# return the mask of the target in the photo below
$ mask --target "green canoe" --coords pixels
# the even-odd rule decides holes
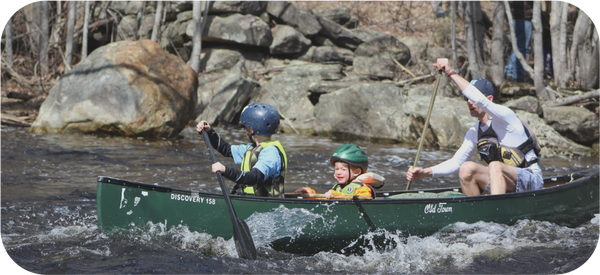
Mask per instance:
[[[277,250],[293,253],[311,254],[323,251],[339,251],[356,242],[363,235],[372,230],[383,229],[406,236],[410,235],[425,236],[430,235],[449,225],[457,222],[474,223],[480,221],[510,224],[522,219],[546,221],[573,228],[592,219],[595,213],[599,213],[599,170],[595,168],[586,171],[545,179],[545,189],[528,192],[468,197],[460,195],[459,189],[440,189],[417,191],[402,191],[377,193],[377,198],[370,200],[320,200],[294,197],[286,198],[273,198],[230,195],[231,200],[238,217],[248,222],[253,235],[258,234],[249,221],[271,214],[281,215],[279,219],[293,221],[293,234],[282,234],[281,238],[270,241],[270,246]],[[227,207],[222,194],[197,192],[101,176],[97,182],[97,212],[99,228],[106,234],[142,228],[147,225],[161,223],[168,229],[179,226],[187,226],[190,230],[228,239],[232,238],[232,226]]]

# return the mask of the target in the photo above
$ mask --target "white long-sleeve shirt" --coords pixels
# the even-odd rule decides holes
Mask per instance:
[[[523,125],[515,113],[509,108],[492,102],[474,86],[471,83],[462,93],[487,114],[491,117],[485,125],[480,126],[480,122],[475,123],[467,132],[461,146],[456,152],[452,158],[432,167],[432,177],[445,176],[456,173],[462,164],[470,159],[477,152],[478,134],[478,127],[481,127],[482,131],[486,131],[491,126],[498,136],[498,140],[501,146],[513,147],[517,147],[526,141],[528,138]],[[537,157],[532,149],[524,155],[526,160],[529,161]],[[535,172],[542,172],[537,162],[528,167]]]

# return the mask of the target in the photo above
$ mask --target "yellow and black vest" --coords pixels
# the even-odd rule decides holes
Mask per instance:
[[[276,178],[268,178],[264,183],[256,184],[252,186],[244,186],[242,190],[242,194],[253,194],[257,196],[280,197],[284,197],[284,189],[285,177],[287,169],[287,157],[283,148],[279,141],[273,140],[263,142],[256,146],[253,145],[248,148],[243,157],[241,166],[241,170],[247,172],[251,170],[258,161],[258,156],[263,149],[269,146],[276,146],[281,158],[281,162],[280,175]]]
[[[344,185],[340,184],[336,184],[331,188],[335,191],[341,192],[342,194],[347,195],[354,195],[355,190],[363,186],[368,186],[371,190],[374,199],[375,197],[375,191],[372,186],[371,186],[360,181],[355,179],[355,180],[349,183]]]
[[[516,167],[525,168],[538,161],[540,149],[532,129],[528,124],[521,120],[526,134],[528,137],[527,141],[516,147],[500,146],[499,144],[497,135],[491,126],[486,131],[482,131],[480,127],[478,127],[478,140],[477,149],[482,160],[487,164],[493,161],[500,161],[506,164]],[[525,156],[532,149],[538,157],[530,161],[526,161]]]

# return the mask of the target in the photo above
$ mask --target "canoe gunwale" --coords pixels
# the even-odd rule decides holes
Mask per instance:
[[[471,202],[485,200],[497,200],[535,196],[553,193],[561,192],[567,189],[575,188],[581,184],[585,184],[592,178],[598,178],[599,170],[595,168],[565,175],[544,178],[544,182],[551,182],[563,179],[571,178],[572,181],[538,190],[515,193],[509,193],[497,195],[464,196],[458,197],[424,198],[386,198],[390,195],[409,193],[455,191],[461,188],[444,188],[419,190],[378,192],[377,198],[372,200],[362,200],[361,204],[385,204],[390,203],[399,204],[443,202]],[[176,193],[189,195],[196,194],[208,197],[222,198],[223,194],[215,193],[195,191],[145,183],[103,176],[99,176],[97,182],[105,183],[137,188],[154,191],[169,193]],[[278,198],[235,195],[230,195],[232,200],[251,201],[262,201],[288,203],[313,204],[333,203],[346,204],[354,204],[353,200],[338,200],[294,198]]]

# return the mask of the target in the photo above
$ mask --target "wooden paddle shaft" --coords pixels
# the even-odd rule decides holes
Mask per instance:
[[[434,86],[434,90],[431,98],[429,107],[424,126],[421,134],[420,141],[414,163],[412,167],[418,167],[418,162],[422,148],[424,143],[425,137],[426,132],[428,128],[431,115],[434,103],[438,89],[441,76],[441,73],[438,73],[436,77],[435,85]],[[407,185],[406,190],[410,190],[411,185],[412,181],[413,180],[409,181]]]

